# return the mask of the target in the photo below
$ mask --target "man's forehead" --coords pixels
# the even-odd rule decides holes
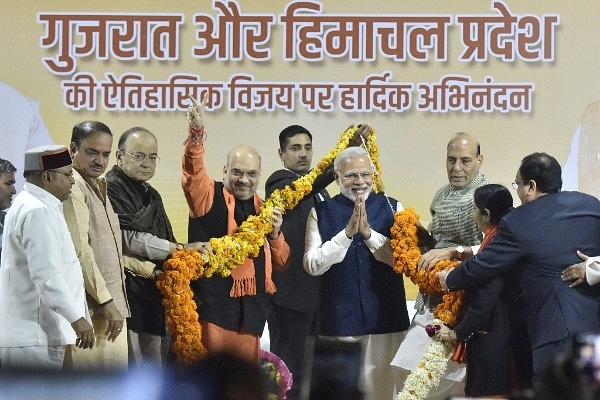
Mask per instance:
[[[229,164],[229,168],[244,171],[259,171],[259,159],[255,157],[249,157],[248,155],[244,155],[234,154],[231,158]]]
[[[138,149],[143,149],[147,151],[149,149],[155,152],[158,150],[158,145],[155,139],[152,135],[145,132],[136,132],[128,137],[124,144],[129,151],[138,151]]]
[[[312,142],[309,136],[305,133],[300,133],[288,138],[286,143],[287,145],[298,144],[311,144]]]
[[[15,182],[15,173],[13,172],[0,172],[0,180],[4,182]]]
[[[341,169],[344,171],[355,169],[359,169],[364,170],[366,169],[370,171],[371,169],[371,164],[367,158],[361,155],[362,156],[357,156],[344,160],[341,164]]]

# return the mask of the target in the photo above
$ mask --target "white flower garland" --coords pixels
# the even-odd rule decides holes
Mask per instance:
[[[443,374],[445,373],[448,363],[453,351],[453,342],[444,341],[436,335],[432,337],[423,356],[418,365],[410,374],[406,380],[402,390],[398,394],[395,400],[425,400],[432,388],[437,387]]]

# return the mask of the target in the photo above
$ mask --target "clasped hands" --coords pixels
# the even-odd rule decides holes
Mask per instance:
[[[367,241],[371,236],[372,231],[368,221],[364,197],[362,194],[358,194],[355,203],[353,212],[347,225],[345,229],[345,233],[348,238],[352,238],[355,234],[361,234]]]

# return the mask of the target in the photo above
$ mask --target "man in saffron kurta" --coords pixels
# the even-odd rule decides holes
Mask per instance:
[[[289,248],[280,229],[282,222],[282,211],[274,208],[272,216],[273,231],[266,236],[258,257],[246,259],[244,263],[232,270],[231,277],[214,276],[193,281],[191,285],[196,297],[202,329],[202,341],[209,354],[220,352],[230,352],[252,362],[259,362],[259,339],[264,329],[267,315],[267,299],[276,289],[271,279],[271,271],[286,268],[290,258]],[[262,202],[256,192],[260,175],[260,157],[254,148],[243,145],[234,147],[228,154],[223,171],[223,182],[215,181],[209,177],[204,164],[204,143],[205,136],[200,116],[201,109],[198,103],[193,101],[195,106],[190,108],[190,137],[186,143],[183,158],[183,170],[182,185],[190,210],[190,219],[188,231],[188,240],[206,242],[212,237],[221,237],[235,232],[238,226],[250,216],[257,214]]]

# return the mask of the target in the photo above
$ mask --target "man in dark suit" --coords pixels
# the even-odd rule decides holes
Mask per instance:
[[[285,214],[281,228],[291,249],[291,260],[287,270],[272,276],[278,290],[271,298],[268,316],[268,322],[270,341],[270,350],[281,358],[293,374],[293,386],[287,395],[290,400],[298,399],[301,386],[306,343],[312,324],[319,295],[319,277],[309,275],[303,267],[304,244],[306,224],[310,210],[319,202],[329,197],[326,187],[334,181],[332,165],[315,180],[312,190],[296,207]],[[310,171],[313,153],[312,146],[312,135],[309,130],[299,125],[291,125],[280,131],[278,153],[284,168],[276,171],[266,180],[265,189],[267,198],[277,189],[282,189]],[[369,125],[363,125],[357,131],[350,144],[355,146],[361,143],[360,135],[367,135],[370,129]]]
[[[592,196],[577,192],[561,192],[561,167],[555,158],[545,153],[532,153],[522,160],[513,185],[523,205],[511,212],[501,220],[496,236],[482,252],[468,259],[451,271],[438,272],[438,276],[443,289],[455,290],[466,289],[485,283],[502,274],[511,273],[519,284],[523,293],[519,303],[527,321],[527,328],[533,352],[533,366],[535,378],[557,354],[569,349],[572,335],[585,331],[600,331],[600,289],[586,284],[573,288],[561,280],[561,272],[568,266],[578,261],[575,250],[580,250],[587,254],[600,254],[600,201]]]

